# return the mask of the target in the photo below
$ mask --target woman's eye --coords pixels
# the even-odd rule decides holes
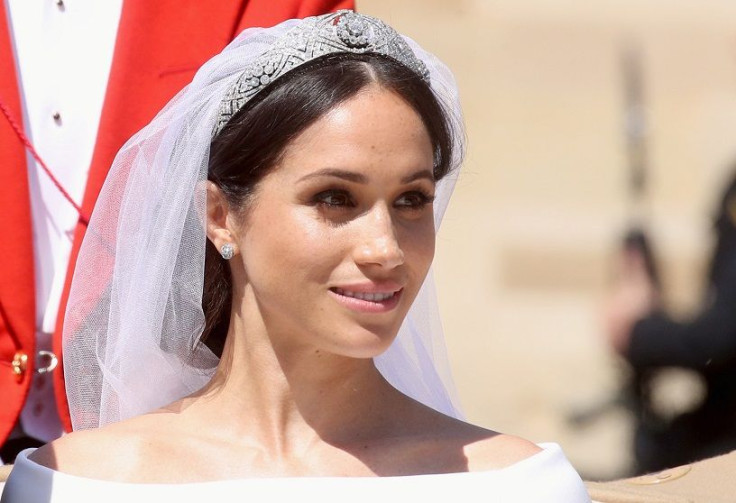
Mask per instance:
[[[354,202],[347,191],[337,190],[329,190],[321,192],[315,196],[315,201],[319,204],[329,207],[354,207]]]
[[[395,204],[398,208],[416,209],[420,209],[433,202],[435,196],[433,195],[418,191],[412,191],[404,194],[398,198]]]

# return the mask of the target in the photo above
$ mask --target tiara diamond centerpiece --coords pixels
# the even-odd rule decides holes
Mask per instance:
[[[357,49],[366,47],[374,42],[375,34],[370,24],[364,19],[351,12],[345,14],[339,18],[337,25],[337,34],[339,38],[346,46]]]

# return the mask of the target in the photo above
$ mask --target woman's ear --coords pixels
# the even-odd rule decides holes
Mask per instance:
[[[238,252],[237,245],[234,235],[234,229],[231,229],[233,218],[232,211],[221,189],[212,182],[206,181],[207,203],[206,209],[207,223],[206,233],[209,240],[213,243],[217,250],[223,253],[223,248],[226,244],[230,245],[230,257]]]

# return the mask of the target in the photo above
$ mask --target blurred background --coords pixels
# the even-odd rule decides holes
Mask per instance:
[[[656,252],[667,304],[676,313],[686,315],[694,310],[703,293],[704,267],[713,243],[712,218],[722,189],[730,180],[736,154],[736,3],[717,0],[596,0],[588,2],[530,0],[357,0],[359,11],[382,18],[448,63],[457,77],[464,107],[469,145],[467,160],[439,235],[435,271],[449,354],[460,398],[469,420],[489,428],[520,435],[538,442],[557,441],[584,478],[603,480],[630,474],[632,417],[627,408],[615,404],[629,371],[625,363],[611,351],[605,339],[601,311],[623,235],[635,215],[645,219]],[[645,146],[646,189],[632,198],[630,144],[637,131],[639,144]],[[662,395],[675,408],[698,392],[698,383],[673,373]],[[637,56],[639,73],[622,63],[627,49]],[[638,100],[627,99],[626,83],[639,82]]]

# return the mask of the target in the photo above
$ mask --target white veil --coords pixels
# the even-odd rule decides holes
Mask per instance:
[[[97,427],[147,412],[181,398],[205,386],[219,361],[204,344],[197,344],[204,328],[202,305],[206,237],[203,222],[206,201],[203,182],[206,178],[210,143],[221,100],[240,75],[244,66],[263,53],[301,20],[290,20],[268,29],[249,28],[220,53],[203,65],[192,81],[147,126],[129,140],[117,154],[97,202],[77,262],[67,307],[63,337],[64,369],[73,429]],[[389,382],[408,395],[448,415],[461,415],[447,360],[431,271],[389,351],[376,359],[376,365]],[[431,87],[449,113],[453,122],[456,147],[451,171],[439,184],[435,206],[435,224],[437,228],[449,200],[462,156],[464,136],[456,86],[451,72],[436,58],[405,37],[417,57],[424,62],[430,73]]]

